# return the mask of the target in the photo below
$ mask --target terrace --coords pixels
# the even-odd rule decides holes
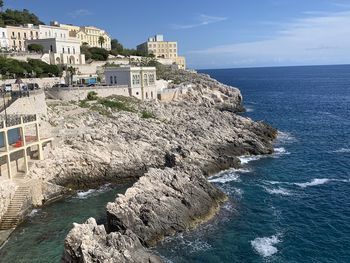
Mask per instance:
[[[20,177],[24,175],[28,172],[30,160],[43,160],[43,148],[48,144],[52,144],[53,138],[43,138],[40,136],[39,123],[37,115],[9,115],[5,117],[0,115],[0,179],[5,179],[5,174],[7,179],[11,179]]]

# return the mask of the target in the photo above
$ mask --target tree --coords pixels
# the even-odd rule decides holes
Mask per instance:
[[[25,24],[33,24],[35,25],[44,24],[35,14],[31,13],[26,9],[21,10],[23,11],[18,10],[6,9],[6,11],[0,13],[0,24],[3,25],[8,25],[17,26]]]
[[[113,54],[122,54],[122,53],[124,49],[123,45],[120,43],[119,42],[117,39],[112,39],[111,42],[111,52],[112,50],[111,54],[113,51]]]
[[[102,49],[104,42],[105,44],[105,38],[103,36],[99,36],[98,41],[98,42],[100,45]]]
[[[2,13],[4,4],[3,0],[0,0],[0,10]]]
[[[29,44],[28,47],[28,51],[33,52],[39,53],[43,53],[44,49],[44,47],[42,45],[33,43],[34,44]]]

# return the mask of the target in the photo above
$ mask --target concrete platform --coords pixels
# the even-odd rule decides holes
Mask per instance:
[[[4,230],[0,231],[0,250],[2,247],[8,239],[12,233],[15,229],[14,228],[9,230]]]

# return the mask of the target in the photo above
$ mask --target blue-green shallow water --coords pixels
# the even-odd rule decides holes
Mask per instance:
[[[90,190],[86,192],[82,192],[75,196],[54,203],[36,211],[34,210],[29,218],[15,230],[8,241],[0,251],[0,262],[13,263],[44,263],[59,262],[63,252],[64,239],[73,226],[73,222],[82,223],[91,217],[95,217],[98,223],[104,223],[106,205],[109,201],[113,201],[118,193],[124,193],[128,186],[117,186],[119,187],[104,186],[97,190]]]
[[[350,71],[350,66],[325,66],[321,67],[299,67],[214,70],[201,71],[227,84],[241,88],[247,110],[246,115],[256,120],[265,120],[283,132],[276,144],[277,154],[246,163],[242,171],[232,171],[211,180],[231,197],[229,201],[213,221],[192,232],[167,239],[157,250],[170,262],[332,262],[350,262]]]

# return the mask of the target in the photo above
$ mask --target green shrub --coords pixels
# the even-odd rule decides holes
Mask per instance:
[[[106,99],[102,99],[98,101],[100,102],[99,103],[104,106],[109,108],[118,110],[122,111],[135,112],[134,108],[131,106],[125,101],[113,100]]]
[[[152,118],[153,118],[153,119],[157,117],[151,112],[146,111],[142,111],[141,114],[141,118],[147,119]]]
[[[97,93],[95,91],[91,91],[89,92],[88,92],[87,96],[87,100],[91,101],[96,100],[97,100],[98,96],[97,98]]]

